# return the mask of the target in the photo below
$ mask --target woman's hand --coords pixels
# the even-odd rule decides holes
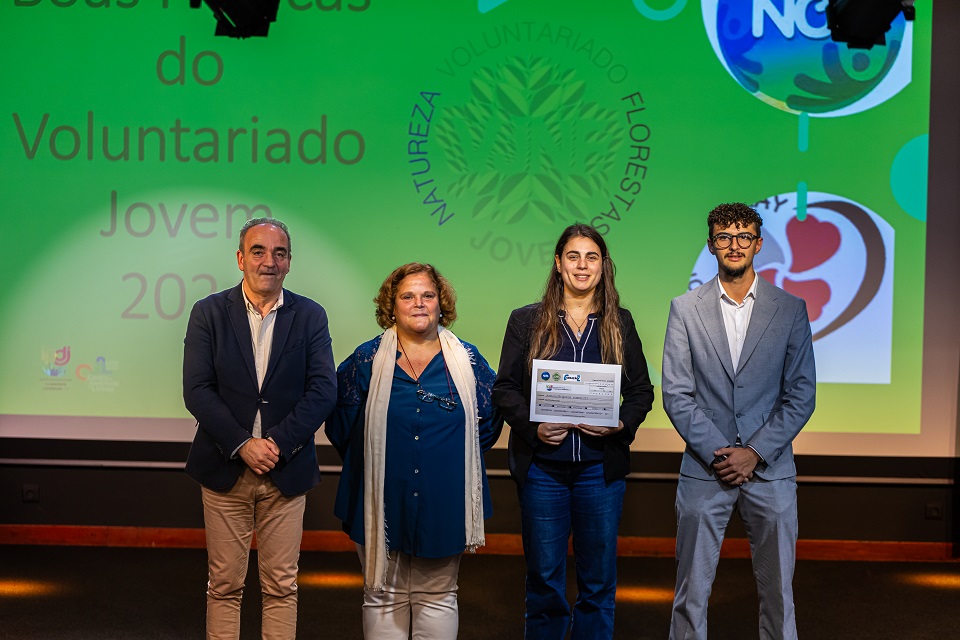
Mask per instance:
[[[566,437],[570,429],[577,428],[577,426],[570,423],[539,423],[537,430],[537,436],[543,442],[549,445],[559,445]]]
[[[622,421],[618,421],[618,426],[614,428],[608,427],[603,427],[586,424],[578,424],[574,427],[584,433],[595,436],[606,437],[618,433],[624,429],[624,425]]]

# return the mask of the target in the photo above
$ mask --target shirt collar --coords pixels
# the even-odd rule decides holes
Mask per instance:
[[[241,285],[241,290],[245,304],[247,310],[255,312],[259,314],[259,310],[252,303],[246,295],[245,291]],[[281,289],[279,296],[276,302],[269,312],[277,310],[284,305],[283,289]]]
[[[755,274],[753,282],[744,299],[745,302],[747,298],[752,298],[756,301],[756,293],[758,281],[760,277],[759,274]],[[722,300],[727,300],[732,303],[737,304],[728,296],[721,283],[718,276],[717,281],[719,295],[718,297]]]

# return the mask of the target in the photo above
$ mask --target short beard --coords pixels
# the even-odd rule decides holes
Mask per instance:
[[[720,268],[724,272],[725,276],[731,279],[736,279],[742,277],[745,273],[749,265],[745,265],[735,268],[731,268],[721,264]]]

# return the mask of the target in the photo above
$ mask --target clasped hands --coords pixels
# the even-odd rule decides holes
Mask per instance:
[[[724,447],[714,452],[715,459],[720,458],[725,458],[712,464],[719,480],[728,485],[737,487],[742,485],[754,477],[754,471],[760,460],[760,455],[750,447]]]
[[[258,476],[268,472],[274,468],[279,461],[280,451],[276,443],[269,439],[252,437],[241,446],[238,454],[242,459]]]
[[[558,423],[540,423],[537,428],[537,437],[543,442],[550,445],[557,445],[561,444],[571,430],[578,430],[589,435],[598,436],[608,436],[619,432],[624,429],[624,424],[620,420],[617,427],[602,427],[588,424]]]

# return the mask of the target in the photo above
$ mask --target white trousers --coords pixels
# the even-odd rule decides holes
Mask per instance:
[[[363,615],[363,631],[365,640],[456,640],[458,633],[459,618],[457,599],[457,583],[461,554],[437,559],[416,557],[395,550],[390,552],[385,585],[383,592],[364,588]],[[364,546],[356,545],[362,566],[364,561]]]

